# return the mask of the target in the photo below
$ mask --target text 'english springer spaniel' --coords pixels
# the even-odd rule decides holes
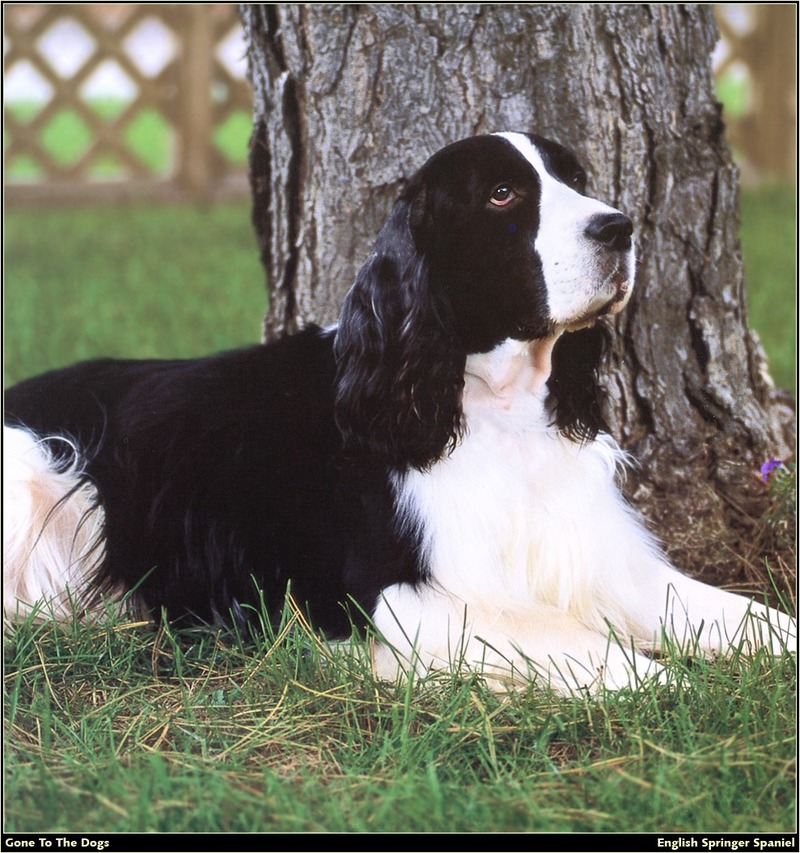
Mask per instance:
[[[173,621],[244,626],[265,606],[278,619],[287,590],[326,638],[349,637],[353,625],[374,629],[373,662],[380,677],[450,668],[479,669],[498,687],[537,679],[559,690],[629,686],[664,673],[651,654],[666,640],[694,653],[765,647],[776,653],[797,647],[795,622],[777,610],[687,578],[670,565],[614,483],[623,454],[603,428],[596,374],[605,335],[596,318],[621,311],[632,294],[635,262],[630,219],[584,193],[585,174],[573,156],[558,144],[526,134],[504,133],[459,141],[434,155],[407,184],[347,298],[336,330],[310,329],[270,344],[191,361],[92,361],[25,381],[6,393],[5,614],[12,619],[43,600],[57,619],[78,610],[95,619],[107,602],[127,595],[139,606]]]

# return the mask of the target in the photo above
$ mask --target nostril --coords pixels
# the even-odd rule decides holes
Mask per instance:
[[[585,232],[586,236],[604,246],[619,251],[628,251],[631,247],[633,228],[631,220],[622,213],[597,214],[591,218]]]

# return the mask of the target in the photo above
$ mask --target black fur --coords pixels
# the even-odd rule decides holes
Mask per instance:
[[[531,340],[551,333],[541,264],[532,246],[539,223],[539,177],[514,148],[496,137],[476,137],[440,151],[408,182],[347,298],[337,333],[310,329],[281,341],[199,360],[179,361],[94,360],[21,383],[6,393],[6,420],[45,436],[68,436],[79,449],[105,512],[106,556],[91,592],[134,587],[145,606],[172,619],[246,622],[263,595],[271,615],[280,613],[287,585],[318,627],[330,634],[347,633],[353,612],[371,613],[381,589],[398,582],[418,583],[427,575],[415,534],[396,522],[390,472],[428,468],[457,445],[462,427],[461,403],[466,355],[488,351],[508,337]],[[596,370],[602,351],[599,332],[588,331],[563,336],[556,348],[551,386],[556,426],[570,436],[591,438],[602,425]],[[583,174],[573,157],[554,143],[545,143],[547,168],[576,187]],[[522,193],[520,203],[501,210],[486,204],[494,186],[512,180]],[[65,457],[69,445],[53,438],[53,451]]]
[[[599,370],[606,356],[610,342],[610,333],[606,325],[598,324],[593,327],[562,335],[554,348],[551,375],[547,385],[554,403],[554,423],[563,434],[576,441],[592,441],[600,431],[609,431],[603,413],[605,394],[599,380]]]

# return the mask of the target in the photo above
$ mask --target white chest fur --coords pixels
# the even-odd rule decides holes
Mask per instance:
[[[648,544],[648,537],[626,507],[615,482],[615,471],[622,455],[608,435],[582,446],[566,439],[551,426],[544,399],[552,341],[530,345],[510,340],[489,354],[469,357],[464,398],[465,436],[455,451],[426,472],[411,471],[394,483],[404,519],[420,531],[433,585],[475,608],[519,614],[533,603],[550,605],[569,612],[590,624],[616,619],[603,604],[614,600],[601,587],[627,582],[626,557]]]

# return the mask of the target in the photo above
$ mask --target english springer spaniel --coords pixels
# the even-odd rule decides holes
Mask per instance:
[[[624,455],[604,429],[597,373],[605,336],[596,319],[619,312],[631,296],[635,267],[631,219],[585,193],[585,173],[573,155],[553,141],[520,133],[501,133],[462,140],[439,151],[408,182],[350,291],[337,329],[311,328],[273,343],[196,360],[92,361],[23,382],[6,393],[6,548],[4,610],[11,619],[43,600],[57,618],[78,610],[91,618],[125,595],[151,613],[181,622],[246,625],[263,607],[277,620],[288,590],[326,638],[349,636],[354,625],[374,630],[373,662],[381,678],[452,667],[478,669],[497,686],[536,678],[558,690],[628,686],[664,672],[651,654],[666,638],[695,653],[764,646],[775,652],[796,648],[794,621],[784,613],[688,578],[672,567],[614,483]]]

